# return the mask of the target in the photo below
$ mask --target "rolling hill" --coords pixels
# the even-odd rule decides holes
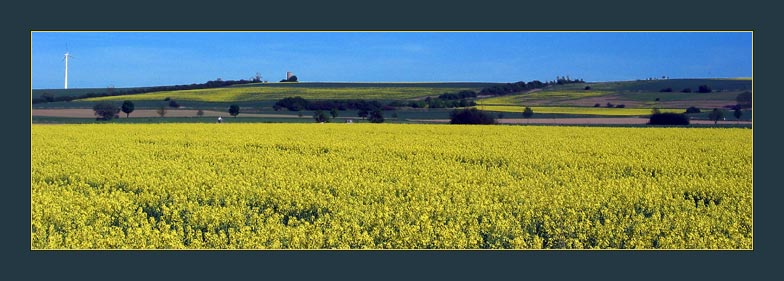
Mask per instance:
[[[463,90],[473,90],[477,91],[482,88],[503,84],[501,83],[464,82],[448,83],[443,83],[260,83],[236,85],[227,87],[204,89],[152,92],[148,93],[90,98],[74,100],[78,102],[113,101],[117,100],[150,101],[162,100],[168,97],[180,101],[225,102],[240,102],[273,101],[292,96],[299,96],[309,99],[351,99],[390,100],[413,99],[442,94],[448,92],[455,92]],[[56,95],[78,95],[96,92],[104,91],[107,89],[70,89],[66,90],[33,90],[33,98],[38,97],[47,92]]]
[[[653,107],[665,112],[683,112],[686,108],[694,106],[703,109],[720,108],[737,104],[738,94],[752,91],[752,79],[670,79],[659,80],[578,83],[558,85],[500,96],[480,96],[475,99],[478,109],[498,113],[510,118],[521,112],[526,105],[532,107],[539,117],[554,118],[643,116],[649,114]],[[300,96],[309,100],[374,100],[386,104],[393,101],[400,102],[419,101],[445,93],[454,93],[465,90],[479,92],[484,88],[506,85],[502,83],[461,82],[456,83],[262,83],[235,85],[218,88],[151,92],[147,93],[78,99],[68,102],[50,102],[33,104],[34,114],[42,109],[75,109],[90,110],[95,103],[107,101],[118,104],[125,100],[133,100],[137,110],[153,110],[167,104],[166,100],[174,100],[186,110],[202,109],[223,112],[231,104],[239,104],[246,118],[248,113],[263,114],[289,114],[298,118],[311,113],[273,111],[272,106],[275,102],[286,97]],[[429,119],[447,119],[451,108],[416,108],[402,107],[397,110],[402,118]],[[73,95],[77,93],[88,93],[92,89],[70,89],[59,92],[48,90],[33,90],[33,96],[40,95],[45,91],[56,94]],[[697,91],[700,86],[708,86],[712,92],[701,93]],[[355,116],[357,113],[341,113],[341,116]],[[744,120],[749,120],[751,114],[746,114]],[[682,92],[688,88],[691,92]]]
[[[651,108],[676,109],[683,110],[691,106],[702,108],[719,108],[737,103],[736,97],[741,93],[751,91],[752,83],[751,79],[671,79],[667,80],[607,82],[561,85],[548,88],[510,95],[481,99],[476,102],[487,109],[495,107],[499,111],[519,110],[511,107],[535,106],[546,107],[593,107],[614,108],[620,105],[624,108]],[[700,85],[706,85],[712,90],[708,93],[698,93]],[[690,92],[683,92],[684,89],[690,89]]]

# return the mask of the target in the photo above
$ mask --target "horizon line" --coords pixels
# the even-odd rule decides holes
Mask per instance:
[[[340,83],[373,84],[413,84],[460,83],[484,83],[505,84],[509,83],[538,81],[535,78],[534,80],[526,81],[521,80],[512,82],[473,81],[370,81],[366,82],[356,81],[310,81],[288,82],[263,82],[247,83],[250,84],[281,84],[285,83],[292,84],[325,83]],[[656,78],[652,80],[645,79],[625,80],[584,81],[584,83],[603,83],[624,82],[647,81],[674,80],[698,80],[702,79],[711,80],[753,80],[753,77],[691,77],[687,78],[668,78],[664,79]],[[102,89],[109,88],[112,86],[108,86],[104,87],[94,87],[74,88],[72,87],[67,89],[61,88],[37,88],[31,87],[31,90],[68,90],[91,89]],[[129,88],[147,88],[197,84],[199,83],[192,83],[188,84],[177,84],[161,85],[115,87],[120,89]],[[547,81],[538,80],[545,83]]]

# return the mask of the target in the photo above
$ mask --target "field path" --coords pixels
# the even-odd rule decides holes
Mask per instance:
[[[95,117],[93,109],[32,109],[32,116],[60,117],[83,118],[90,118]],[[197,117],[197,110],[191,109],[169,109],[165,115],[165,117]],[[130,115],[130,118],[141,117],[159,117],[157,110],[145,109],[134,110]],[[278,114],[257,114],[243,113],[241,112],[237,117],[245,117],[292,118],[292,115]],[[204,113],[203,117],[216,117],[221,116],[225,117],[230,116],[227,112],[204,110],[203,113]],[[125,113],[120,112],[120,117],[125,119]]]
[[[510,118],[498,119],[500,124],[545,124],[568,125],[604,124],[613,125],[639,125],[648,123],[648,118],[630,117],[620,117],[618,118],[533,118],[529,119],[515,118]],[[83,118],[91,118],[95,117],[93,109],[32,109],[32,116],[60,117]],[[169,109],[164,117],[196,117],[197,110],[189,109]],[[140,109],[131,113],[130,118],[158,117],[156,110],[144,109]],[[279,114],[260,114],[240,113],[238,117],[288,118],[295,118],[291,115]],[[448,123],[450,119],[407,119],[407,121],[413,122],[432,123]],[[213,111],[205,110],[203,117],[231,117],[227,112]],[[728,120],[717,122],[720,124],[752,124],[748,121],[742,121]],[[713,121],[705,120],[691,120],[691,124],[713,124]],[[125,119],[125,114],[121,112],[120,117]]]
[[[599,124],[614,125],[643,125],[648,123],[649,119],[645,118],[634,117],[632,118],[536,118],[526,119],[518,118],[498,119],[499,124],[543,124],[566,125],[584,125]],[[439,123],[448,123],[450,119],[408,119],[408,121],[416,122]],[[742,121],[729,120],[725,121],[719,121],[718,124],[752,124],[748,121]],[[715,122],[708,120],[690,120],[690,124],[712,124]]]

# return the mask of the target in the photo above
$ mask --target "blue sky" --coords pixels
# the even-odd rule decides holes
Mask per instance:
[[[554,80],[556,76],[568,76],[592,82],[644,79],[649,77],[692,78],[712,77],[721,78],[752,77],[752,36],[751,32],[31,32],[32,88],[37,89],[63,88],[64,70],[63,54],[68,50],[73,57],[69,62],[69,88],[135,87],[200,83],[219,78],[226,80],[249,79],[257,73],[270,82],[282,80],[288,70],[293,72],[301,82],[416,82],[445,81],[510,82],[539,80],[543,81]]]

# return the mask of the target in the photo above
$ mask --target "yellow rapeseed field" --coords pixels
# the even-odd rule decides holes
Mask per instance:
[[[500,248],[517,249],[562,248],[577,249],[753,249],[752,131],[748,129],[563,127],[368,124],[145,124],[31,125],[31,249],[415,249],[430,248],[453,249]]]

